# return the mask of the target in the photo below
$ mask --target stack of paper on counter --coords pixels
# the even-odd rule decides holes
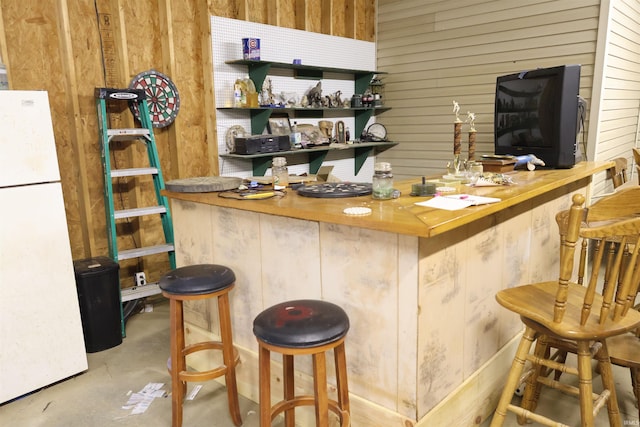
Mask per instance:
[[[415,203],[415,205],[448,210],[459,210],[470,206],[486,204],[499,202],[502,199],[496,198],[463,194],[455,194],[457,195],[441,196],[436,196],[429,200]]]

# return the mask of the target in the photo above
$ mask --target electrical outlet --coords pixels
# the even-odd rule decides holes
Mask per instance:
[[[134,274],[135,286],[142,286],[146,285],[146,277],[144,272],[138,272]]]

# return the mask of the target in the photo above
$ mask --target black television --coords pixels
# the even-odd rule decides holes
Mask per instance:
[[[578,151],[577,146],[580,71],[581,65],[565,65],[531,70],[497,77],[496,87],[494,125],[495,155],[521,155],[532,154],[544,161],[547,168],[572,168],[575,164]]]

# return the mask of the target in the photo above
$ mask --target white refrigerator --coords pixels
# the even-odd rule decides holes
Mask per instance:
[[[47,91],[18,91],[0,90],[0,404],[86,370],[87,364],[71,251]]]

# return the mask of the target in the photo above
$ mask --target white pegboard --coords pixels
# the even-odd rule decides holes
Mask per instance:
[[[211,25],[215,99],[217,108],[232,106],[234,81],[247,75],[246,66],[225,64],[226,61],[242,59],[242,38],[260,38],[260,60],[288,63],[300,58],[302,64],[323,67],[365,70],[375,70],[376,52],[374,43],[269,25],[212,16]],[[373,157],[368,158],[356,177],[354,171],[353,149],[342,152],[338,150],[329,152],[323,164],[334,166],[332,174],[345,181],[369,181],[373,173]],[[291,70],[271,69],[269,75],[272,82],[274,96],[284,92],[301,96],[317,84],[317,80],[293,79]],[[239,125],[250,132],[251,126],[248,112],[232,110],[216,110],[216,119],[219,153],[226,153],[225,134],[232,125]],[[322,81],[322,93],[327,94],[341,91],[343,99],[350,99],[354,92],[353,76],[341,74],[324,73]],[[251,161],[220,158],[220,175],[246,177],[252,174]],[[341,119],[350,130],[352,139],[359,136],[354,134],[355,120],[351,111],[345,111],[345,115],[332,111],[324,115],[326,120],[337,121]],[[309,173],[309,169],[304,157],[290,159],[289,170],[291,174]],[[295,119],[298,124],[317,124],[321,117],[313,119]]]

